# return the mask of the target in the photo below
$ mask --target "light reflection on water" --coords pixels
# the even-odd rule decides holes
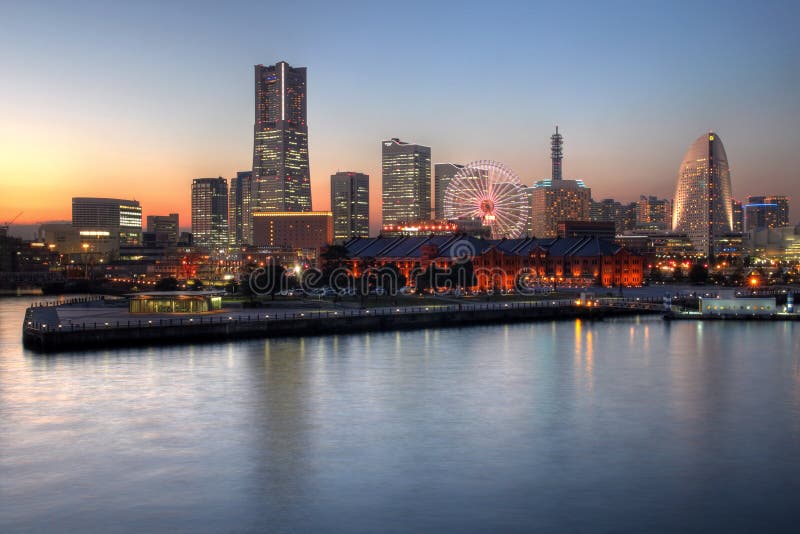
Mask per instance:
[[[797,323],[663,323],[659,319],[556,322],[302,338],[45,355],[23,352],[18,338],[25,299],[0,300],[0,531],[80,530],[97,532],[169,530],[199,532],[238,531],[484,531],[488,530],[589,531],[778,530],[791,512],[800,483],[800,345]]]

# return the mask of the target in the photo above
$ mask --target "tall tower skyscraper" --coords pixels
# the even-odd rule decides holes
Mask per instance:
[[[563,136],[558,131],[558,126],[556,126],[556,131],[551,137],[551,160],[552,164],[551,177],[552,180],[561,180],[563,176],[563,170],[562,166],[563,156]]]
[[[253,173],[249,171],[239,171],[236,177],[231,178],[228,199],[229,206],[228,211],[229,242],[230,246],[240,246],[244,244],[252,244],[252,220],[254,189]]]
[[[673,209],[673,231],[686,233],[696,250],[708,255],[715,254],[715,239],[733,230],[733,216],[730,173],[726,154],[721,139],[713,131],[698,137],[687,150],[679,170]]]
[[[450,181],[457,172],[465,166],[453,163],[438,163],[434,165],[434,203],[435,217],[438,219],[444,219],[444,194]]]
[[[431,219],[431,149],[425,146],[403,142],[396,138],[382,141],[382,225]]]
[[[192,185],[192,225],[193,241],[195,245],[217,251],[227,248],[228,242],[228,186],[226,178],[202,178],[194,179]]]
[[[294,68],[282,61],[270,66],[255,65],[255,109],[253,171],[256,189],[256,201],[253,211],[310,211],[312,206],[310,182],[306,94],[306,68]]]
[[[353,237],[369,237],[369,176],[365,174],[356,172],[338,172],[331,176],[331,209],[333,217],[333,238],[335,242],[341,242]]]

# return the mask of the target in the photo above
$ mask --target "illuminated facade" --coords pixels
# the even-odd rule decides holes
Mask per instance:
[[[396,224],[404,221],[427,220],[431,219],[431,148],[403,142],[396,138],[382,141],[382,224]]]
[[[142,224],[142,211],[139,201],[108,198],[74,197],[72,201],[72,227],[85,232],[94,231],[108,232],[111,237],[116,236],[119,245],[136,245],[141,242]]]
[[[534,236],[541,238],[558,236],[558,223],[566,221],[590,221],[591,189],[587,187],[579,180],[565,180],[541,180],[535,183],[532,190],[532,230]]]
[[[228,211],[229,245],[235,247],[252,243],[252,219],[254,188],[253,173],[248,171],[237,172],[237,177],[231,178],[228,199]]]
[[[228,245],[228,184],[225,178],[219,177],[217,178],[201,178],[193,180],[192,187],[191,207],[193,242],[196,246],[214,251],[218,251],[226,249]]]
[[[654,196],[642,196],[636,204],[636,221],[635,225],[637,230],[670,230],[672,227],[672,202],[668,199],[660,199]]]
[[[747,231],[762,228],[775,228],[784,227],[789,225],[789,198],[785,196],[749,196],[747,203],[743,207],[743,231]]]
[[[252,211],[310,211],[312,207],[310,182],[306,93],[306,68],[294,68],[282,61],[270,66],[255,65],[255,109],[253,171],[256,201]]]
[[[444,209],[444,200],[445,192],[451,180],[463,166],[455,163],[438,163],[434,165],[434,210],[436,218],[441,219],[445,218]]]
[[[254,212],[253,217],[254,246],[282,247],[286,249],[315,251],[315,257],[319,257],[319,249],[333,242],[333,217],[331,211],[316,211],[314,212]]]
[[[356,172],[338,172],[331,176],[331,209],[333,217],[333,238],[337,243],[353,237],[369,237],[369,176],[365,174]]]
[[[713,131],[698,137],[686,152],[679,170],[673,209],[673,231],[687,234],[696,249],[703,254],[710,255],[716,252],[715,238],[733,232],[733,216],[730,173],[726,154],[721,139]]]

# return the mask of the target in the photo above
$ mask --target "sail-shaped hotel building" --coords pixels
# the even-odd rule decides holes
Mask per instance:
[[[732,193],[730,174],[726,153],[721,140],[715,132],[709,132],[698,137],[689,148],[684,157],[679,170],[673,210],[673,231],[686,234],[697,251],[707,255],[714,255],[716,238],[731,232],[733,228]]]

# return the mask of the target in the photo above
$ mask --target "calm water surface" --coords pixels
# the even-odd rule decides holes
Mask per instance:
[[[653,318],[591,323],[581,321],[251,341],[205,345],[40,355],[22,350],[19,331],[27,299],[2,299],[0,307],[0,531],[155,532],[336,531],[359,532],[430,531],[650,532],[655,531],[794,531],[800,483],[800,323],[666,323]]]

